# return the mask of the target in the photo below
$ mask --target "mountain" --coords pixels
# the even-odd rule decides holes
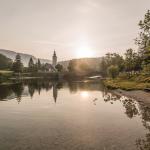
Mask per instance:
[[[23,63],[25,67],[28,66],[29,59],[32,57],[33,61],[36,62],[37,62],[38,58],[37,58],[32,55],[21,53],[19,53],[21,57]],[[17,54],[16,52],[10,50],[0,49],[0,54],[2,54],[11,59],[14,61]],[[45,59],[40,59],[41,63],[51,63],[51,60]]]

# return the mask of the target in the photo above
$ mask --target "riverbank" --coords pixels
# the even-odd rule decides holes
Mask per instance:
[[[118,89],[116,90],[112,90],[113,93],[120,96],[126,96],[126,97],[134,99],[140,102],[142,102],[150,105],[150,93],[148,92],[146,92],[141,90],[127,91]]]
[[[150,89],[150,83],[148,82],[144,82],[133,80],[122,79],[116,78],[118,79],[108,79],[104,80],[104,82],[105,86],[111,89],[120,89],[128,91],[133,90],[144,90],[148,89],[146,90]]]

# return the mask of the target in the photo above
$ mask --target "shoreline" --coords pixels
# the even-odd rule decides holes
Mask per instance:
[[[116,78],[118,79],[108,79],[110,78],[104,80],[104,85],[109,89],[115,90],[116,89],[121,89],[127,91],[134,91],[139,90],[146,91],[150,91],[150,82],[139,82],[135,80],[130,80],[122,79]]]
[[[111,92],[117,95],[121,96],[125,96],[129,98],[135,99],[136,101],[146,103],[144,104],[149,104],[150,106],[150,92],[148,92],[141,90],[136,90],[128,91],[120,89],[115,89],[117,90],[111,90]]]

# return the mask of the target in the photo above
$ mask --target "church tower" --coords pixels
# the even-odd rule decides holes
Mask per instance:
[[[57,64],[57,58],[55,50],[54,49],[54,53],[52,59],[52,64],[54,68]]]

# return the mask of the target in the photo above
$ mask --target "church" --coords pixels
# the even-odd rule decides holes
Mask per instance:
[[[57,57],[55,49],[52,57],[52,64],[47,63],[45,64],[45,68],[47,72],[57,72],[56,68],[55,68],[57,64]]]

